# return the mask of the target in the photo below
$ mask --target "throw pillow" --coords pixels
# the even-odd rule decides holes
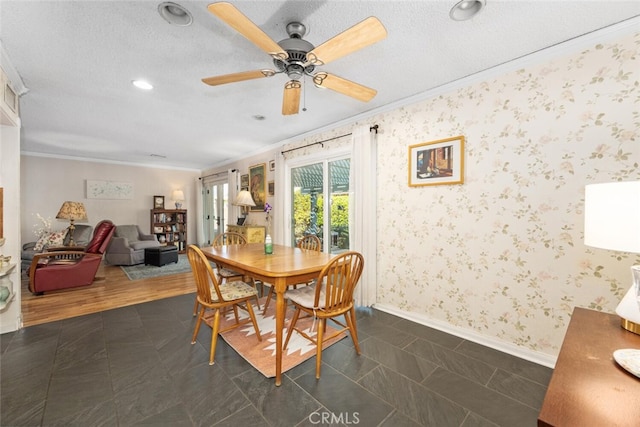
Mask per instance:
[[[67,229],[64,230],[55,232],[48,233],[42,236],[36,243],[34,247],[34,251],[41,251],[45,248],[49,246],[62,246],[67,232]]]
[[[49,236],[49,233],[45,233],[40,237],[36,243],[33,248],[33,250],[39,252],[43,250],[45,243],[47,240]]]

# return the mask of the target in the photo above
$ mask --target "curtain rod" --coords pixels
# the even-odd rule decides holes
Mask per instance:
[[[227,171],[223,171],[225,172],[220,172],[207,175],[198,178],[201,180],[208,177],[218,176],[219,175],[226,174],[229,172]],[[238,170],[236,169],[231,169],[231,172],[235,172]]]
[[[344,137],[352,135],[352,133],[348,133],[346,134],[345,134],[334,137],[320,141],[315,142],[302,146],[286,150],[281,152],[282,155],[289,152],[305,148],[311,146],[315,145],[320,144]],[[375,131],[377,135],[379,126],[377,124],[369,128],[370,132]]]

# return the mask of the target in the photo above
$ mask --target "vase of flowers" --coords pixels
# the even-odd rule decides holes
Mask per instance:
[[[273,254],[273,246],[272,239],[270,235],[271,227],[271,219],[272,221],[271,213],[272,207],[269,203],[265,203],[264,210],[266,213],[266,225],[265,248],[265,254]]]
[[[39,213],[34,214],[40,222],[40,224],[33,224],[34,233],[38,239],[51,233],[52,229],[52,221],[50,217],[46,218],[42,217]]]

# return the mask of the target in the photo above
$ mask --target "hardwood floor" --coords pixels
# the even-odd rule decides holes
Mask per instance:
[[[35,296],[28,289],[28,278],[23,273],[22,278],[22,305],[23,325],[26,327],[121,307],[195,292],[196,286],[191,272],[132,281],[128,279],[120,267],[114,266],[102,265],[98,272],[99,279],[89,286],[57,291],[48,292],[41,296]]]

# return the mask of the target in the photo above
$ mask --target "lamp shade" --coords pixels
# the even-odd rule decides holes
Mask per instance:
[[[183,201],[185,200],[184,196],[184,192],[181,190],[174,190],[172,194],[172,199],[175,201]]]
[[[640,253],[640,181],[632,181],[630,182],[618,182],[586,185],[585,190],[585,216],[584,243],[589,246],[606,249],[627,252]]]
[[[87,221],[87,213],[83,204],[84,203],[79,202],[65,201],[61,207],[56,217],[58,219],[63,219],[77,221]]]
[[[249,191],[247,190],[242,190],[237,195],[235,200],[234,205],[241,206],[256,206],[254,201]]]

